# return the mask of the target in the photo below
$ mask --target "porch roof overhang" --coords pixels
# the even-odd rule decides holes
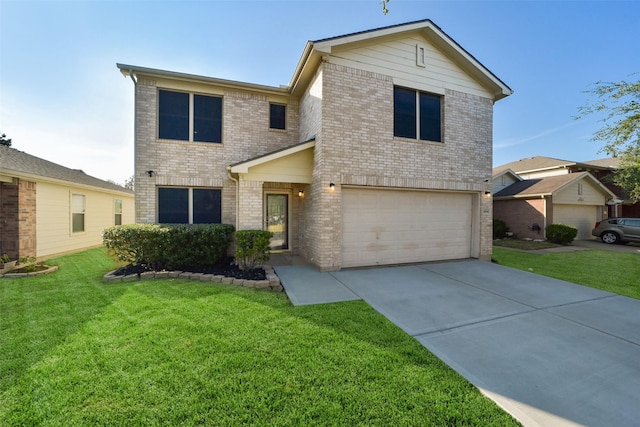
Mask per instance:
[[[311,184],[313,165],[313,152],[315,145],[315,138],[307,141],[262,155],[257,157],[233,164],[228,167],[229,172],[241,176],[246,180],[251,180],[267,182],[281,182]]]

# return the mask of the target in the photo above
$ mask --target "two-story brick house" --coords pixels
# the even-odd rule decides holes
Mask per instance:
[[[269,229],[275,233],[271,248],[298,254],[324,271],[347,267],[468,258],[490,259],[492,242],[491,176],[493,103],[511,94],[512,90],[431,21],[426,20],[308,42],[288,86],[274,87],[118,64],[120,71],[135,82],[135,161],[137,222],[221,222],[234,224],[237,229]]]

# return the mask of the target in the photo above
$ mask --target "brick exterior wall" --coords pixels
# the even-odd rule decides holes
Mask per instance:
[[[443,99],[443,144],[393,137],[393,80],[390,76],[323,62],[314,79],[299,100],[290,98],[287,104],[287,131],[269,130],[269,96],[258,93],[225,90],[219,87],[211,87],[211,93],[223,94],[223,144],[157,140],[157,92],[166,82],[139,78],[136,87],[136,222],[155,223],[157,186],[212,187],[222,189],[222,221],[242,228],[263,228],[263,195],[265,189],[290,190],[292,249],[323,270],[335,270],[341,267],[342,218],[341,205],[341,185],[358,185],[467,192],[474,194],[474,254],[483,259],[490,259],[492,243],[492,200],[481,196],[491,189],[491,183],[483,181],[491,177],[493,103],[491,99],[446,89]],[[244,181],[240,176],[239,188],[228,176],[226,167],[307,140],[315,138],[312,183],[307,185]],[[236,219],[236,190],[240,193],[239,215]],[[297,198],[298,189],[304,189],[304,197]],[[337,184],[334,191],[329,190],[329,182]],[[206,93],[206,88],[200,86],[197,93]],[[155,171],[154,177],[148,177],[147,170]]]
[[[269,98],[265,95],[234,91],[223,91],[223,140],[222,144],[157,140],[157,89],[166,87],[163,83],[152,79],[139,78],[136,87],[135,107],[136,121],[135,161],[136,195],[136,223],[153,223],[157,221],[157,186],[209,187],[222,189],[222,222],[236,225],[236,184],[228,178],[226,166],[298,143],[298,105],[294,99],[287,103],[287,130],[269,130]],[[212,94],[218,94],[221,89],[212,86]],[[153,177],[148,176],[149,169],[155,172]],[[257,225],[253,219],[247,225]]]
[[[544,239],[545,234],[544,230],[545,226],[545,204],[551,205],[551,199],[538,199],[520,200],[498,200],[494,201],[494,218],[504,221],[514,235],[519,238]],[[534,223],[539,226],[541,230],[535,230]],[[548,217],[551,212],[547,212]]]
[[[0,183],[0,255],[7,253],[10,259],[15,260],[27,256],[36,256],[36,183],[30,181],[18,180],[17,184],[11,183]]]
[[[310,259],[322,269],[331,270],[341,268],[341,185],[360,185],[458,191],[475,193],[480,215],[479,258],[490,259],[492,244],[492,200],[480,196],[486,191],[490,191],[490,184],[483,181],[491,176],[492,154],[492,124],[493,102],[489,99],[449,90],[444,94],[444,143],[434,143],[393,137],[393,80],[387,76],[324,62],[322,66],[322,116],[320,138],[316,143],[316,155],[311,195],[319,200],[308,217],[311,236]],[[328,191],[329,181],[337,184],[334,192]]]

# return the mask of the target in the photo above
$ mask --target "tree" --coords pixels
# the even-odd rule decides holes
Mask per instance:
[[[132,175],[131,177],[126,180],[125,181],[124,187],[133,191],[135,190],[135,175]]]
[[[0,136],[0,145],[4,145],[5,146],[10,147],[12,143],[12,140],[6,138],[6,134],[2,133]]]
[[[595,98],[579,109],[579,118],[593,114],[601,116],[600,120],[604,125],[593,135],[593,140],[603,142],[604,146],[600,151],[620,159],[620,166],[614,175],[614,183],[624,189],[632,199],[640,200],[640,80],[636,82],[621,81],[617,82],[597,82],[592,89],[584,91]]]

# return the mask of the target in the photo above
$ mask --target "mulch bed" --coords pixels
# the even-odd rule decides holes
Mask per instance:
[[[181,266],[174,269],[176,271],[199,273],[218,275],[240,279],[251,280],[266,280],[266,275],[263,268],[258,268],[248,271],[240,270],[234,262],[234,258],[228,258],[225,262],[217,265],[207,266]],[[111,274],[115,276],[124,276],[134,274],[139,274],[153,270],[140,266],[136,266],[129,264],[118,269]]]

